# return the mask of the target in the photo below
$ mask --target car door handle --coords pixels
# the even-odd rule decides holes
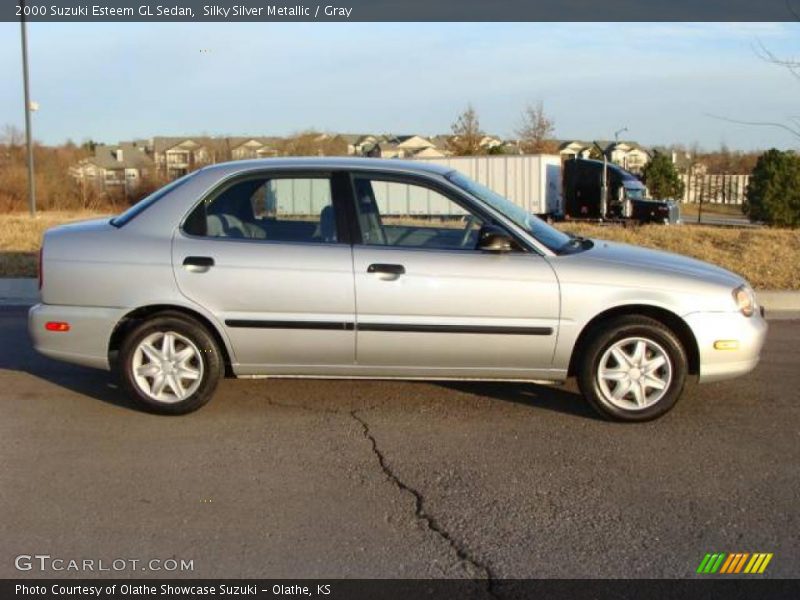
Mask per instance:
[[[374,273],[399,276],[406,273],[404,265],[392,264],[385,264],[375,263],[368,266],[367,273]]]
[[[188,271],[195,272],[206,272],[216,263],[212,257],[200,256],[188,256],[183,260],[183,265]]]

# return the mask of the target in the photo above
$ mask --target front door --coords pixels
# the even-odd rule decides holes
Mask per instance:
[[[303,173],[275,174],[264,173],[239,178],[212,195],[193,211],[175,237],[173,245],[173,266],[179,289],[187,297],[212,312],[224,326],[236,356],[238,374],[336,374],[342,366],[352,366],[355,352],[355,310],[351,247],[337,224],[336,175]]]
[[[559,317],[559,288],[554,272],[543,256],[525,250],[494,254],[476,250],[478,234],[485,221],[464,200],[435,185],[400,178],[367,174],[353,176],[356,210],[362,240],[353,249],[357,312],[357,360],[360,368],[398,376],[414,376],[524,378],[546,378],[552,363]]]

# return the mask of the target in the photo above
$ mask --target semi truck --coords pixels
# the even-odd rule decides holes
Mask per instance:
[[[627,220],[643,223],[655,223],[674,224],[680,221],[679,205],[671,200],[656,200],[649,198],[646,186],[634,175],[615,164],[599,160],[573,158],[564,162],[562,170],[563,206],[563,216],[568,219]]]
[[[575,219],[671,224],[680,222],[679,204],[671,200],[656,200],[649,198],[646,186],[633,174],[610,162],[576,158],[563,161],[560,155],[480,156],[417,159],[450,167],[483,184],[534,214],[550,220]]]

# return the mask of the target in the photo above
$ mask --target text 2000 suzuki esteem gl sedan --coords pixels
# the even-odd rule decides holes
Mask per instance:
[[[563,234],[492,191],[445,167],[397,161],[316,158],[245,161],[209,166],[173,182],[116,217],[60,226],[45,233],[40,263],[42,303],[30,309],[29,330],[37,350],[50,357],[93,367],[118,370],[128,392],[148,408],[165,413],[187,413],[208,402],[222,376],[353,378],[470,379],[559,382],[574,374],[586,399],[605,416],[633,422],[657,417],[675,405],[690,375],[706,383],[745,374],[757,365],[767,326],[752,290],[742,278],[718,267],[681,256]]]

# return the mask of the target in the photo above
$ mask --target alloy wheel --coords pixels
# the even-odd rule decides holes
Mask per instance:
[[[617,408],[628,410],[643,410],[657,403],[668,392],[673,376],[673,367],[669,355],[661,345],[650,339],[642,337],[629,337],[615,342],[603,354],[597,366],[597,381],[599,389],[606,400]]]
[[[199,349],[189,338],[174,331],[160,331],[151,334],[141,340],[134,350],[132,360],[132,373],[134,381],[140,391],[153,400],[164,403],[175,403],[187,398],[197,391],[202,381],[204,367]]]

